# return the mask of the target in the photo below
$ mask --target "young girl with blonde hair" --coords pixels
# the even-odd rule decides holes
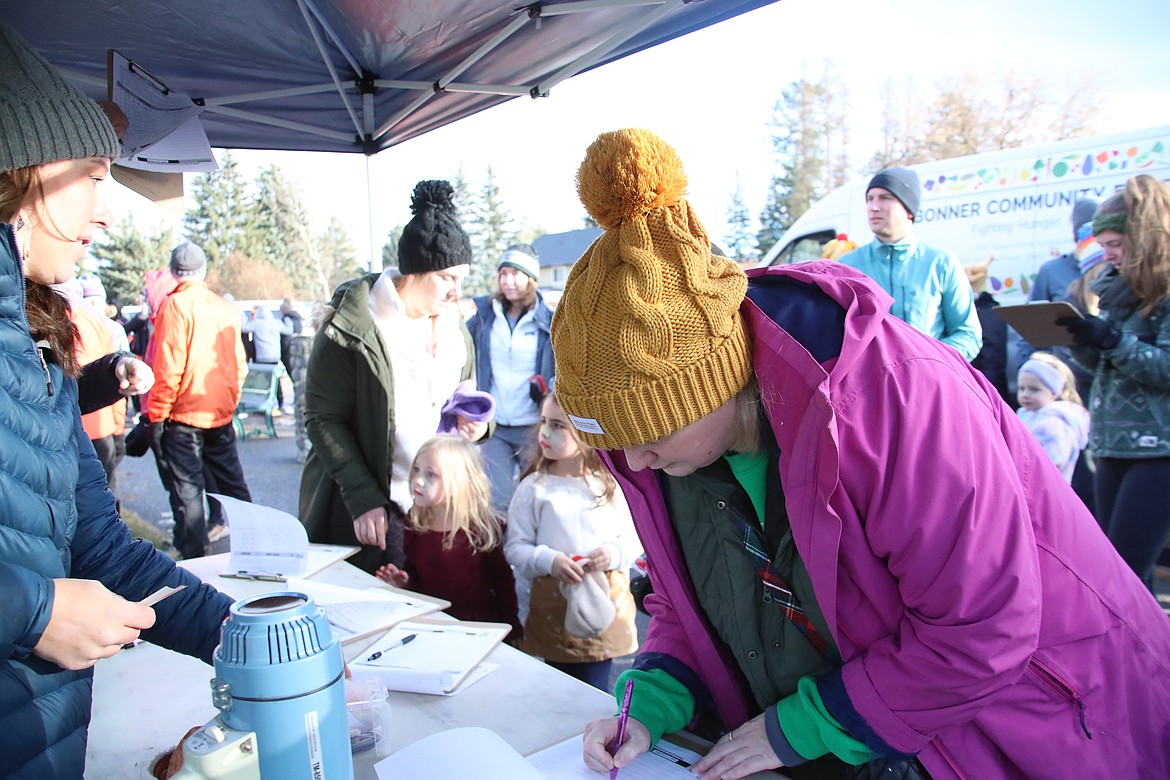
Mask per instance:
[[[523,649],[559,669],[602,690],[608,690],[612,659],[638,650],[634,600],[629,589],[628,568],[642,552],[624,496],[594,449],[581,442],[552,392],[542,402],[538,434],[539,451],[518,485],[509,508],[509,525],[505,546],[506,556],[521,576],[533,578]],[[599,572],[604,574],[615,615],[610,623],[592,636],[582,636],[580,628],[566,622],[569,606],[564,591],[587,585],[585,578]]]
[[[415,457],[408,477],[413,504],[406,519],[404,545],[407,561],[403,568],[388,563],[379,568],[375,574],[387,583],[450,601],[449,614],[462,620],[501,622],[514,626],[507,640],[516,641],[522,633],[518,618],[514,579],[502,547],[504,531],[501,521],[491,512],[490,491],[477,446],[460,435],[443,434],[424,442]]]
[[[1019,404],[1018,415],[1049,457],[1060,470],[1066,481],[1071,483],[1074,469],[1080,453],[1088,445],[1089,415],[1076,388],[1076,379],[1068,365],[1049,353],[1034,352],[1018,371],[1017,392]]]

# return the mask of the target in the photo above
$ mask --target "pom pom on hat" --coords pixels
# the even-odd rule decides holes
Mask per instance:
[[[677,152],[649,130],[627,129],[601,135],[590,147],[577,175],[578,194],[582,203],[601,228],[608,230],[621,222],[657,209],[674,206],[686,191],[687,179]]]
[[[602,134],[589,148],[578,174],[578,192],[587,210],[606,230],[573,267],[553,319],[551,333],[556,365],[557,397],[583,442],[593,447],[612,449],[655,441],[707,415],[734,398],[751,376],[750,346],[739,308],[746,292],[747,278],[735,262],[713,254],[708,234],[683,196],[687,179],[676,151],[648,130],[623,130]]]
[[[415,186],[411,199],[412,219],[405,227],[398,243],[399,269],[404,275],[442,270],[457,265],[468,264],[473,260],[470,239],[459,223],[457,211],[453,202],[454,190],[448,182],[440,180],[423,180]]]

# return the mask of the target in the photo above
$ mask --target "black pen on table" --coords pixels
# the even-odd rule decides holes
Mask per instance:
[[[381,658],[384,653],[411,642],[416,638],[417,634],[409,634],[382,650],[375,652],[366,659],[367,664]]]

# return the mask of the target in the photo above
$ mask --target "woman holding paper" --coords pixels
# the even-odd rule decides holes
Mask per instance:
[[[1170,187],[1155,177],[1140,175],[1128,180],[1124,190],[1108,198],[1093,219],[1093,233],[1110,268],[1093,282],[1090,289],[1099,296],[1100,315],[1061,321],[1077,341],[1072,356],[1094,374],[1089,406],[1091,418],[1090,445],[1096,459],[1097,518],[1121,556],[1152,591],[1157,558],[1170,540],[1170,504],[1164,499],[1164,487],[1170,479]]]
[[[305,382],[306,431],[312,445],[301,480],[299,516],[312,542],[363,546],[350,562],[371,574],[386,562],[401,567],[406,562],[403,541],[405,513],[411,505],[408,470],[419,447],[436,433],[443,405],[460,383],[474,375],[474,348],[457,304],[472,258],[470,240],[458,222],[451,185],[444,181],[422,181],[414,189],[411,208],[414,215],[399,239],[399,266],[342,284],[335,292],[328,313],[314,340]],[[486,422],[459,428],[473,441],[486,432]]]
[[[99,107],[69,84],[16,34],[0,23],[0,233],[0,601],[0,724],[0,776],[7,778],[77,778],[83,776],[94,664],[141,636],[154,643],[210,661],[231,601],[180,568],[146,541],[134,540],[120,519],[102,467],[80,422],[76,378],[78,369],[67,303],[48,287],[68,280],[96,234],[112,221],[101,188],[120,149],[113,129]],[[165,585],[187,587],[152,608],[140,602]]]

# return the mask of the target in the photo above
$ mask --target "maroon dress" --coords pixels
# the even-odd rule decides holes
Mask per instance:
[[[449,601],[451,606],[446,613],[461,620],[482,621],[506,623],[514,627],[506,639],[511,643],[522,637],[513,572],[500,545],[487,552],[474,552],[466,534],[459,531],[450,550],[443,547],[445,532],[416,532],[408,527],[405,532],[404,546],[407,559],[406,570],[409,575],[407,589]]]

